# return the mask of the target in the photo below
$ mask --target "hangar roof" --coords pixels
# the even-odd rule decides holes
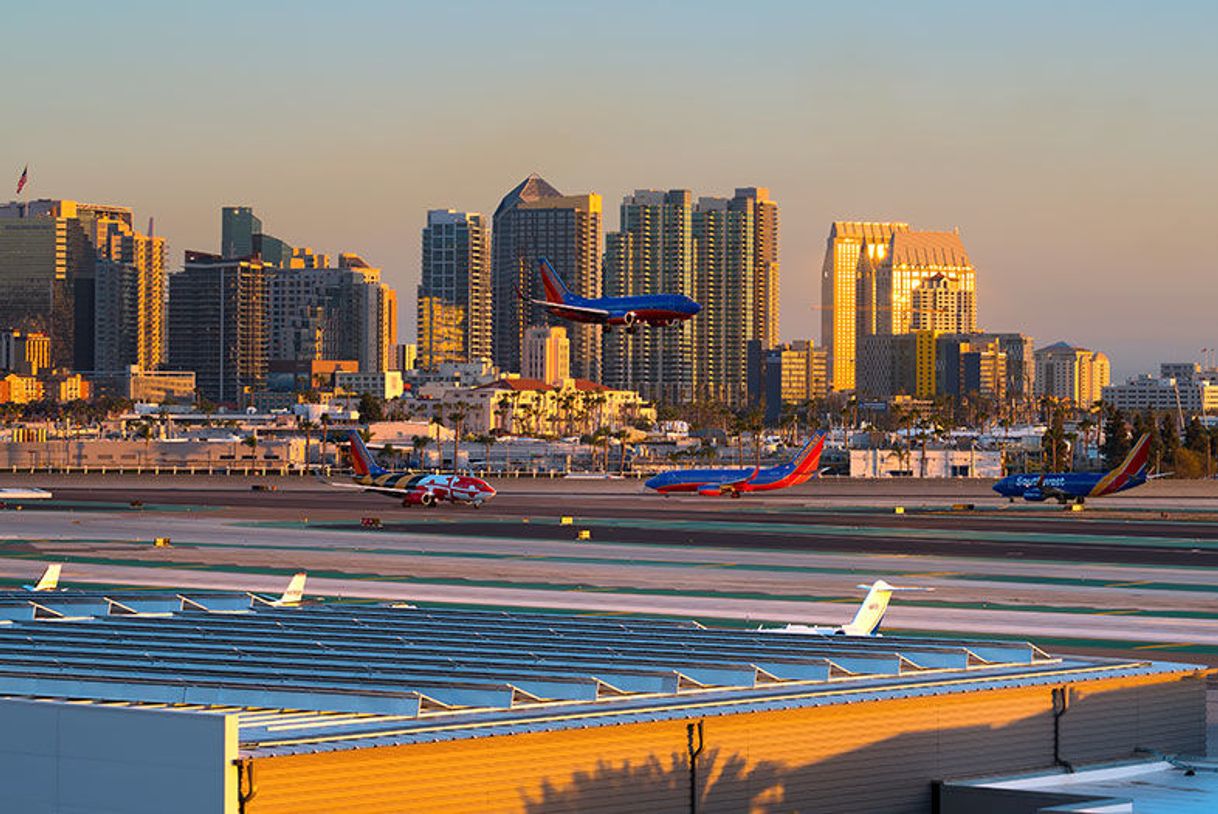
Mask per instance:
[[[704,627],[698,623],[656,619],[329,603],[284,608],[253,594],[126,591],[0,592],[0,695],[238,714],[242,750],[259,754],[291,753],[483,736],[502,733],[833,704],[1153,673],[1196,671],[1193,665],[1055,657],[1025,641],[865,638]]]

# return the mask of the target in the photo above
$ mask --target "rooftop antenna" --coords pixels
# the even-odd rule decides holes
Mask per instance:
[[[155,220],[153,216],[150,216],[148,224],[147,235],[150,238],[154,236],[154,224]]]

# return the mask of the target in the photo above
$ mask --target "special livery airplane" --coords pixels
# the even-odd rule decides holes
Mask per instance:
[[[699,312],[702,306],[687,296],[679,294],[660,294],[589,298],[579,296],[570,291],[546,258],[538,258],[546,299],[542,300],[532,299],[531,303],[544,306],[551,315],[574,322],[600,324],[611,330],[613,326],[624,326],[628,333],[635,333],[638,323],[654,326],[668,326],[691,318]]]
[[[1053,498],[1063,504],[1074,501],[1082,505],[1087,497],[1099,497],[1127,490],[1142,485],[1152,476],[1147,475],[1149,452],[1149,434],[1143,434],[1118,467],[1106,473],[1056,473],[1007,475],[991,487],[1001,495],[1012,500],[1022,497],[1025,501],[1040,502]]]
[[[441,502],[463,503],[478,508],[496,494],[496,490],[480,478],[457,474],[418,474],[386,470],[377,464],[357,431],[351,430],[348,436],[350,453],[355,474],[350,485],[326,481],[328,485],[383,493],[402,500],[402,506],[420,505],[430,508]]]
[[[694,469],[669,471],[654,476],[645,482],[645,486],[661,494],[692,492],[708,497],[729,496],[737,498],[744,492],[769,491],[802,484],[819,473],[818,467],[825,440],[825,433],[812,436],[788,463],[773,467],[746,469]]]

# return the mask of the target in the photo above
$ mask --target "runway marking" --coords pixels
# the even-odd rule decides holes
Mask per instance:
[[[1178,648],[1187,648],[1197,646],[1193,643],[1187,642],[1185,643],[1169,643],[1147,644],[1135,646],[1133,649],[1138,650],[1150,650]]]
[[[1103,587],[1115,588],[1122,587],[1128,587],[1141,586],[1153,584],[1153,582],[1149,580],[1137,580],[1139,581],[1116,582],[1107,584]]]

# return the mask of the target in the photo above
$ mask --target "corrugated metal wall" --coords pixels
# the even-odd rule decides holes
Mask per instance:
[[[1052,687],[984,691],[753,714],[702,716],[706,748],[699,760],[701,812],[780,811],[929,812],[932,780],[1051,766],[1053,759]],[[681,812],[690,810],[686,721],[621,725],[435,743],[254,759],[255,795],[244,808],[251,814],[326,812],[600,812]],[[1137,745],[1174,753],[1204,750],[1204,683],[1200,675],[1088,681],[1074,687],[1070,707],[1062,721],[1062,757],[1078,763],[1124,757]]]

